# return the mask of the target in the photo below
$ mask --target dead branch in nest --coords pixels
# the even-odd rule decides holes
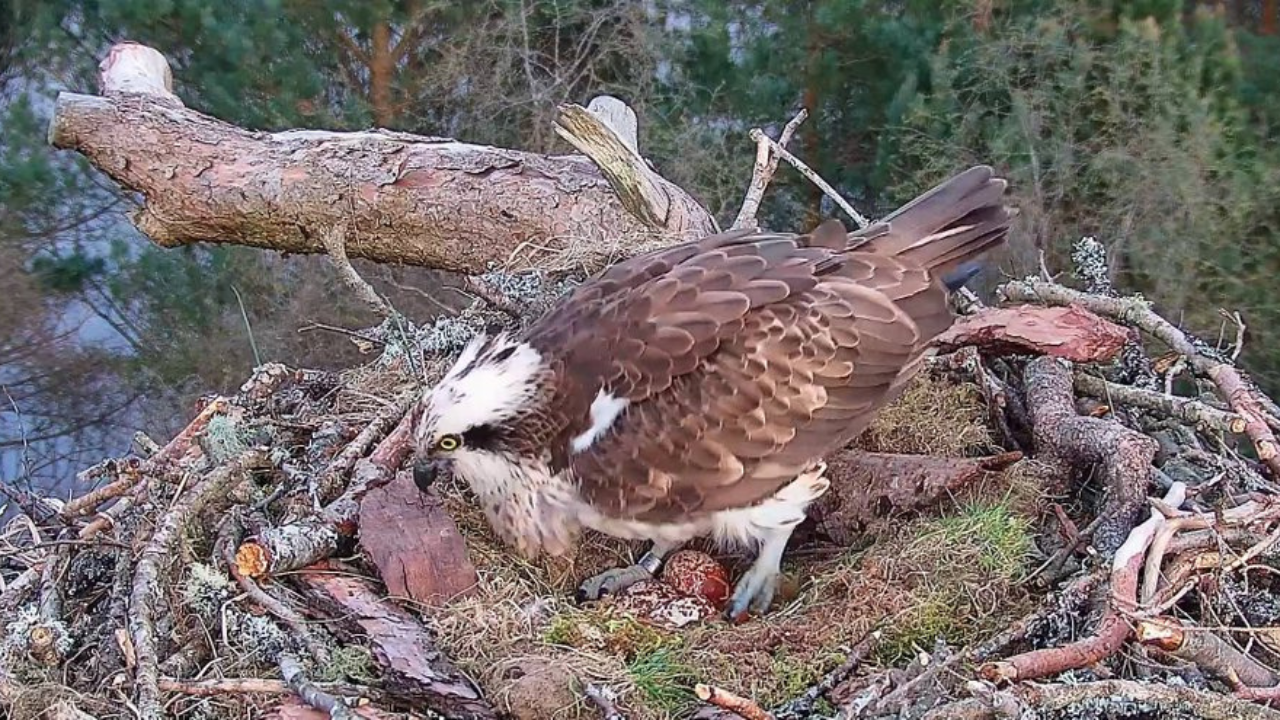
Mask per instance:
[[[356,716],[344,701],[318,687],[307,678],[302,666],[298,659],[286,653],[281,655],[279,665],[283,680],[306,704],[313,708],[327,713],[335,720],[355,720]]]
[[[357,638],[370,648],[383,672],[385,690],[390,696],[417,704],[452,718],[492,719],[499,716],[477,689],[437,648],[431,632],[402,608],[380,598],[371,583],[347,574],[339,574],[341,567],[331,563],[309,567],[298,575],[313,612],[318,611],[333,619],[330,628],[337,635],[353,640]]]
[[[773,715],[759,706],[755,701],[737,695],[721,688],[701,683],[697,683],[694,689],[696,695],[701,701],[736,714],[744,720],[775,720]]]
[[[839,545],[852,544],[866,526],[891,514],[905,514],[928,507],[974,483],[986,474],[1004,471],[1022,459],[1022,452],[1012,452],[981,458],[949,458],[918,455],[873,453],[846,448],[827,459],[828,470],[825,476],[832,482],[832,489],[810,507],[809,513],[818,531]]]
[[[1244,434],[1246,422],[1243,417],[1235,413],[1226,412],[1192,399],[1163,394],[1141,388],[1114,383],[1078,370],[1075,375],[1075,386],[1078,391],[1116,405],[1121,404],[1143,408],[1192,424],[1202,423],[1215,430],[1236,434]]]
[[[1269,425],[1260,399],[1261,393],[1247,381],[1231,363],[1221,358],[1203,343],[1191,337],[1152,311],[1148,303],[1140,299],[1092,295],[1044,281],[1030,279],[1007,283],[1000,291],[1007,299],[1017,302],[1038,302],[1059,305],[1077,305],[1134,327],[1156,338],[1187,359],[1193,370],[1212,381],[1223,398],[1236,413],[1245,420],[1244,432],[1252,441],[1260,459],[1269,467],[1276,478],[1280,480],[1280,447]]]
[[[1203,720],[1279,720],[1280,713],[1242,700],[1203,690],[1127,680],[1106,680],[1092,682],[1065,684],[1027,684],[1016,686],[998,694],[1005,703],[998,705],[987,698],[962,700],[936,709],[924,716],[929,720],[990,720],[1024,717],[1027,710],[1035,712],[1037,716],[1106,718],[1147,717],[1194,717]]]
[[[1150,517],[1135,528],[1117,551],[1111,564],[1110,601],[1094,635],[1065,646],[1031,651],[999,661],[984,664],[978,671],[981,676],[991,682],[1013,682],[1051,676],[1065,671],[1089,666],[1102,660],[1116,652],[1131,634],[1125,614],[1136,608],[1139,576],[1146,551],[1165,519],[1158,511],[1152,510]],[[1174,486],[1164,497],[1164,502],[1176,508],[1185,500],[1186,487],[1176,482]]]
[[[1255,659],[1231,646],[1228,642],[1208,629],[1193,626],[1170,617],[1160,617],[1155,619],[1138,621],[1135,633],[1138,641],[1145,646],[1156,648],[1176,658],[1193,663],[1203,671],[1225,681],[1233,687],[1269,688],[1280,683],[1280,677]]]
[[[1144,501],[1153,459],[1158,448],[1156,441],[1127,428],[1115,421],[1078,416],[1074,407],[1073,376],[1067,364],[1055,358],[1039,357],[1029,362],[1024,371],[1027,405],[1033,420],[1033,432],[1037,449],[1041,455],[1058,459],[1066,468],[1097,468],[1107,492],[1105,505],[1098,514],[1106,517],[1094,534],[1095,545],[1103,554],[1110,554],[1119,546],[1135,523]]]
[[[212,419],[227,412],[231,406],[226,398],[216,397],[205,404],[189,424],[154,455],[144,460],[132,485],[132,492],[124,495],[110,507],[96,514],[95,519],[81,528],[78,534],[79,539],[86,540],[109,529],[131,508],[144,501],[149,491],[152,479],[181,465],[184,459],[194,451],[199,452],[196,442],[197,437],[206,430]],[[130,477],[126,469],[126,480]],[[81,512],[89,510],[87,505]]]
[[[197,697],[212,697],[241,694],[248,695],[277,695],[292,694],[296,691],[282,680],[267,678],[219,678],[204,680],[182,680],[174,678],[163,677],[158,681],[161,691]],[[334,694],[356,697],[364,697],[371,693],[370,688],[338,683],[316,683],[316,686]]]
[[[136,699],[139,715],[146,720],[163,718],[158,684],[159,670],[159,641],[155,632],[156,606],[160,580],[166,562],[172,560],[172,551],[183,525],[207,506],[223,501],[233,486],[245,480],[247,473],[255,469],[270,466],[266,454],[260,450],[251,450],[229,464],[216,469],[178,500],[161,520],[151,540],[143,550],[136,566],[129,605],[131,638],[138,663],[135,671]]]
[[[228,542],[221,543],[223,558],[229,572],[249,598],[265,610],[286,624],[295,635],[300,638],[315,659],[322,664],[327,664],[330,660],[330,654],[325,646],[316,636],[300,614],[269,593],[254,580],[240,572],[235,555],[236,546]]]
[[[1183,712],[1204,720],[1275,720],[1280,717],[1280,713],[1218,694],[1186,688],[1124,680],[1108,680],[1081,684],[1043,685],[1027,684],[1012,691],[1025,702],[1043,712],[1064,712],[1076,707],[1089,706],[1093,712],[1106,712],[1108,707],[1114,708],[1117,713],[1125,706],[1140,703],[1153,707],[1166,716],[1176,716]]]
[[[313,483],[312,495],[317,503],[324,504],[333,501],[345,486],[347,478],[358,461],[364,457],[375,444],[380,441],[401,422],[417,397],[417,393],[409,393],[395,399],[379,412],[330,462]]]
[[[389,481],[411,451],[410,432],[411,416],[404,415],[391,433],[386,436],[370,456],[355,461],[351,480],[344,493],[315,515],[286,525],[270,528],[241,544],[236,553],[235,559],[239,571],[247,577],[257,579],[300,568],[328,558],[337,550],[341,539],[354,536],[358,529],[358,518],[361,500],[367,492]]]
[[[772,145],[764,139],[756,139],[757,151],[751,180],[741,208],[731,227],[736,230],[758,227],[756,219],[765,191],[776,172],[780,156],[772,151]],[[799,127],[808,117],[808,111],[802,108],[793,119],[785,125],[776,142],[778,146],[785,149]],[[753,132],[759,132],[763,137],[763,131],[757,128]]]

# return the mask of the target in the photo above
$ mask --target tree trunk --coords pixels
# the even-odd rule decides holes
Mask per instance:
[[[172,94],[168,65],[157,51],[132,43],[120,43],[103,63],[103,97],[60,92],[48,136],[54,147],[76,150],[119,184],[144,196],[144,208],[132,218],[139,229],[160,246],[173,247],[202,242],[241,245],[290,253],[323,253],[323,234],[344,226],[347,255],[384,263],[399,263],[464,272],[483,272],[491,262],[515,269],[525,267],[598,269],[606,262],[647,247],[712,233],[716,223],[696,201],[652,170],[638,154],[634,137],[601,146],[601,138],[616,139],[620,132],[583,110],[598,126],[595,136],[574,143],[583,155],[546,156],[440,138],[377,130],[362,132],[291,131],[267,134],[238,128],[187,108]],[[583,108],[566,105],[564,113]]]
[[[370,57],[370,99],[375,122],[380,127],[388,127],[393,123],[394,115],[391,87],[395,69],[395,59],[392,48],[390,26],[385,22],[379,22],[373,27]]]

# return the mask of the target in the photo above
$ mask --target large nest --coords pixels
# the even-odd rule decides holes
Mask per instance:
[[[977,310],[942,341],[942,353],[854,445],[832,461],[834,496],[797,534],[785,560],[786,580],[772,613],[737,626],[713,617],[672,629],[609,601],[579,607],[572,596],[583,578],[635,560],[644,547],[592,534],[568,557],[527,562],[497,540],[465,488],[455,480],[421,495],[408,478],[407,411],[413,400],[470,336],[489,323],[520,324],[493,299],[538,312],[572,283],[494,273],[483,281],[498,296],[422,330],[397,317],[360,339],[383,350],[369,365],[334,374],[265,365],[232,397],[210,398],[185,432],[161,445],[140,437],[134,455],[106,460],[81,474],[96,489],[69,503],[14,493],[25,513],[3,530],[0,687],[9,717],[309,717],[316,707],[336,716],[578,718],[992,717],[1035,711],[1042,717],[1262,717],[1280,679],[1276,600],[1275,407],[1219,352],[1161,321],[1144,303],[1095,286],[1091,295],[1032,278],[1002,288],[1013,307]],[[1172,377],[1184,371],[1205,391],[1193,399],[1172,396]],[[1150,361],[1137,330],[1175,351]],[[737,575],[748,562],[700,545]]]

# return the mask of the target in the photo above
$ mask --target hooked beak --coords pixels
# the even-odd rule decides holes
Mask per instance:
[[[417,460],[413,467],[413,479],[420,492],[426,493],[442,471],[447,470],[447,461],[430,457]]]

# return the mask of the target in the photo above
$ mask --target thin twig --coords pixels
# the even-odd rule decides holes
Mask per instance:
[[[278,664],[284,681],[308,706],[327,713],[335,720],[356,720],[357,716],[344,701],[320,688],[307,678],[300,662],[291,655],[285,653],[280,656]]]
[[[780,157],[772,151],[771,144],[756,138],[757,151],[751,180],[744,201],[737,217],[732,224],[732,229],[744,229],[757,226],[756,219],[764,194],[776,171]],[[785,125],[777,141],[778,146],[785,148],[799,127],[809,115],[803,107],[796,116]],[[763,136],[763,131],[757,128],[752,132],[760,132]]]
[[[764,142],[769,144],[773,152],[791,164],[808,179],[816,185],[856,222],[860,228],[865,228],[871,223],[867,218],[859,213],[830,185],[813,170],[789,152],[775,141],[769,138],[759,129],[753,129],[749,135],[758,143]]]
[[[695,694],[702,701],[737,714],[746,720],[775,720],[772,714],[762,708],[754,701],[737,695],[721,688],[701,683],[695,685]]]

